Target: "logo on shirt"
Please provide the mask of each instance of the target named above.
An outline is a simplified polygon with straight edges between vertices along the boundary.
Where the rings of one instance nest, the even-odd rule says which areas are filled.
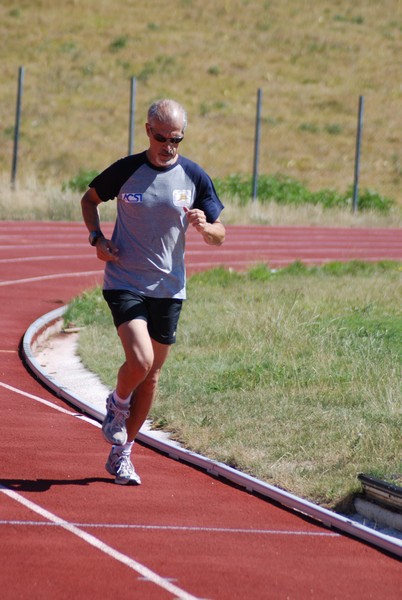
[[[173,203],[175,206],[182,207],[184,206],[189,207],[191,206],[191,190],[183,190],[175,189],[177,190],[173,190]]]
[[[123,193],[122,196],[122,200],[127,203],[130,204],[135,204],[142,203],[143,201],[143,194],[141,193]]]

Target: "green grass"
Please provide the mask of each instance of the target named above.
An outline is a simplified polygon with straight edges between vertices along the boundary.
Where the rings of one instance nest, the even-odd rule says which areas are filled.
[[[153,426],[168,430],[187,447],[325,506],[335,507],[360,487],[356,475],[362,471],[386,477],[402,471],[401,456],[402,448],[401,375],[402,337],[400,300],[401,294],[401,265],[392,263],[369,264],[354,262],[308,268],[298,262],[273,274],[262,264],[243,274],[220,269],[194,275],[188,282],[188,299],[183,309],[177,342],[164,368],[157,400],[152,411]],[[86,326],[80,337],[80,353],[85,364],[112,388],[122,353],[105,304],[100,298],[99,290],[94,290],[74,301],[66,317],[69,322]]]
[[[319,205],[326,209],[332,208],[351,209],[353,197],[353,188],[351,187],[344,193],[340,193],[335,190],[325,189],[313,192],[297,180],[279,175],[263,175],[258,178],[257,194],[258,200],[263,204],[271,202],[288,206],[297,206],[309,204],[314,205]],[[250,202],[252,183],[252,177],[245,175],[236,174],[223,178],[214,179],[214,183],[218,194],[223,197],[229,197],[232,201],[244,206]],[[362,211],[373,210],[383,213],[388,213],[394,204],[392,200],[370,190],[360,190],[358,200],[358,210]]]
[[[176,98],[188,108],[189,126],[181,151],[199,163],[216,179],[235,174],[250,175],[252,169],[257,89],[263,90],[260,171],[263,175],[281,174],[296,180],[311,190],[333,189],[344,195],[353,182],[358,100],[361,94],[365,99],[361,165],[361,189],[373,190],[401,204],[402,163],[400,137],[402,128],[400,70],[402,20],[399,0],[388,0],[351,3],[346,0],[306,2],[295,1],[233,0],[224,3],[213,0],[178,0],[173,5],[155,0],[145,2],[96,0],[58,2],[26,0],[16,7],[13,0],[2,0],[0,8],[0,54],[5,57],[0,85],[0,173],[10,174],[11,166],[18,66],[25,66],[18,178],[30,174],[42,181],[54,180],[59,186],[77,175],[81,169],[98,171],[127,152],[128,144],[130,77],[137,77],[137,102],[135,118],[135,149],[142,149],[147,141],[144,128],[145,113],[150,101],[165,95]]]

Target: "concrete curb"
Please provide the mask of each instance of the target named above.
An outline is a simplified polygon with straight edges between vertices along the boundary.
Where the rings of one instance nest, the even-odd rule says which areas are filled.
[[[346,533],[397,556],[402,558],[402,540],[393,537],[374,530],[347,517],[335,513],[234,469],[228,466],[185,449],[171,441],[159,439],[152,430],[146,433],[141,431],[137,437],[142,443],[165,454],[171,458],[199,467],[208,473],[231,482],[251,493],[255,493],[263,497],[274,501],[290,509],[311,517],[326,526]],[[39,340],[45,339],[61,328],[62,318],[67,307],[62,307],[46,314],[30,325],[24,336],[22,346],[23,355],[27,364],[39,379],[54,391],[57,396],[69,402],[83,412],[100,421],[104,419],[105,411],[85,401],[66,387],[61,384],[43,369],[36,358],[33,349]]]
[[[402,514],[392,511],[380,506],[377,504],[363,498],[356,498],[354,501],[354,505],[357,513],[369,521],[373,522],[378,527],[382,529],[386,527],[390,529],[398,530],[402,532]]]

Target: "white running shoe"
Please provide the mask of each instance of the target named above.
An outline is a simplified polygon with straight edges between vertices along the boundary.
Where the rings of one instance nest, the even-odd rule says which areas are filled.
[[[119,407],[116,403],[113,397],[113,393],[110,393],[106,401],[106,406],[107,412],[102,425],[102,432],[107,442],[118,445],[124,445],[127,441],[127,432],[125,422],[129,415],[129,409]]]
[[[141,485],[141,480],[139,476],[136,472],[132,463],[129,455],[119,452],[118,448],[112,447],[112,448],[105,466],[106,469],[110,474],[115,476],[115,484],[125,485],[129,483],[133,483],[137,485]]]

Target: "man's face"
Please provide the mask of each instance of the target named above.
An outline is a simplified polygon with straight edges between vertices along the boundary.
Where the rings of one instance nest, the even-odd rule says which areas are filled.
[[[160,167],[167,167],[173,165],[176,161],[178,157],[178,149],[180,141],[183,139],[183,119],[180,118],[172,122],[166,122],[154,121],[151,123],[146,123],[146,130],[150,141],[150,145],[147,154],[148,158],[153,165]]]

